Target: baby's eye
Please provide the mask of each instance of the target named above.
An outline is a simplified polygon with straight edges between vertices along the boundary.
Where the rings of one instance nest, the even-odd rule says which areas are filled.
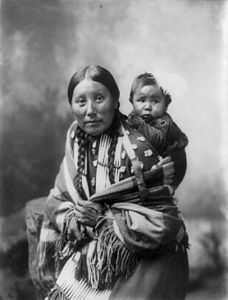
[[[97,95],[96,97],[96,101],[99,102],[100,102],[105,98],[101,95]]]
[[[159,103],[160,101],[160,99],[158,98],[152,98],[152,102],[155,104]]]
[[[138,97],[137,102],[145,102],[145,98],[139,98]]]

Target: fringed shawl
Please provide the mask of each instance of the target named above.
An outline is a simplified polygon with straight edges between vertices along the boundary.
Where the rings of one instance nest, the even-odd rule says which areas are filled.
[[[178,211],[172,200],[168,188],[163,186],[153,187],[152,183],[148,189],[146,186],[143,177],[138,168],[133,179],[133,190],[129,191],[129,186],[122,190],[121,194],[118,194],[118,188],[111,191],[109,196],[114,195],[111,202],[109,204],[107,195],[102,196],[102,185],[98,186],[96,191],[101,192],[96,199],[96,193],[90,200],[104,202],[107,208],[105,214],[99,218],[95,230],[96,238],[80,250],[83,254],[77,268],[75,276],[79,279],[85,279],[91,287],[100,290],[109,288],[110,290],[120,276],[127,277],[133,273],[137,265],[138,259],[142,253],[153,255],[153,250],[157,251],[163,247],[176,247],[183,246],[182,241],[186,234],[184,224],[178,213]],[[76,126],[74,122],[68,132],[66,146],[66,154],[57,177],[54,189],[51,192],[47,204],[47,213],[52,221],[62,232],[63,226],[67,224],[67,215],[77,203],[77,201],[80,197],[74,186],[74,179],[76,174],[77,142],[74,137]],[[120,150],[123,144],[126,151],[130,157],[133,165],[138,166],[137,158],[132,150],[126,149],[130,146],[124,142],[124,138],[120,137],[117,142],[115,161],[117,165],[120,161]],[[110,140],[104,135],[100,141],[100,159],[106,159],[107,148],[110,144]],[[99,170],[103,177],[98,179],[103,185],[103,189],[108,191],[110,183],[107,178],[107,170],[104,168]],[[162,170],[160,169],[151,173],[150,183],[154,180],[161,176]],[[86,179],[83,175],[83,187],[88,198],[90,199]],[[119,180],[118,172],[115,177],[117,184]],[[186,249],[186,243],[182,249]]]

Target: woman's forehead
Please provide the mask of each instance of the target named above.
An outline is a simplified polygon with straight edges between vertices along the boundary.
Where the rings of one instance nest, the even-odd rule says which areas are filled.
[[[93,93],[106,92],[109,90],[102,84],[96,81],[91,80],[86,78],[87,79],[83,79],[75,88],[74,91],[74,95],[77,94]]]

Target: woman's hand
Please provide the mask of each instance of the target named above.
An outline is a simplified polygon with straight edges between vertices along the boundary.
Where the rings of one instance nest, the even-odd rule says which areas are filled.
[[[101,204],[83,200],[78,200],[77,204],[74,208],[74,213],[71,217],[68,224],[67,233],[67,237],[69,241],[75,242],[73,241],[81,242],[86,238],[88,238],[91,234],[90,230],[85,226],[93,227],[96,225],[96,221],[99,215],[102,213],[103,207]]]
[[[67,239],[72,242],[74,243],[75,241],[80,242],[86,237],[86,227],[81,224],[78,222],[78,218],[74,215],[70,218],[67,229]]]
[[[83,224],[88,226],[93,227],[96,225],[96,221],[98,217],[101,213],[103,209],[103,207],[101,204],[92,202],[93,201],[78,200],[77,204],[75,208],[76,215],[79,222]]]
[[[164,185],[172,185],[173,181],[173,179],[175,171],[174,166],[174,162],[172,161],[170,156],[164,157],[166,158],[161,159],[157,165],[152,167],[153,170],[153,168],[162,167],[163,171],[164,179]]]

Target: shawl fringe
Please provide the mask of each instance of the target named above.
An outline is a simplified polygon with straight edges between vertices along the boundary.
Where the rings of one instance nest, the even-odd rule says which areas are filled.
[[[75,270],[75,278],[79,280],[83,279],[94,289],[102,290],[107,289],[111,289],[114,285],[117,279],[121,276],[127,278],[132,275],[138,263],[138,260],[135,253],[132,252],[127,246],[122,243],[114,232],[113,223],[113,219],[107,216],[99,216],[95,231],[97,237],[87,245],[80,247],[81,255]],[[71,218],[76,216],[73,208],[69,210],[65,216],[63,228],[59,238],[56,243],[55,262],[57,275],[59,274],[66,261],[77,249],[77,243],[73,243],[67,240],[67,229]]]
[[[66,212],[63,225],[63,228],[59,237],[56,242],[55,249],[55,267],[57,275],[59,274],[62,267],[67,258],[69,258],[73,253],[75,249],[75,245],[70,241],[67,239],[68,228],[71,218],[76,218],[75,211],[73,207]]]
[[[70,300],[65,294],[62,290],[61,287],[56,284],[54,285],[56,286],[54,286],[45,300]]]
[[[138,263],[138,260],[135,253],[134,253],[122,243],[116,235],[114,231],[113,224],[113,219],[111,219],[106,216],[101,216],[98,220],[96,230],[98,237],[95,244],[91,246],[93,247],[93,254],[87,265],[88,269],[88,281],[92,288],[102,290],[107,289],[112,289],[117,279],[122,276],[125,278],[127,278],[131,276],[135,270]]]

